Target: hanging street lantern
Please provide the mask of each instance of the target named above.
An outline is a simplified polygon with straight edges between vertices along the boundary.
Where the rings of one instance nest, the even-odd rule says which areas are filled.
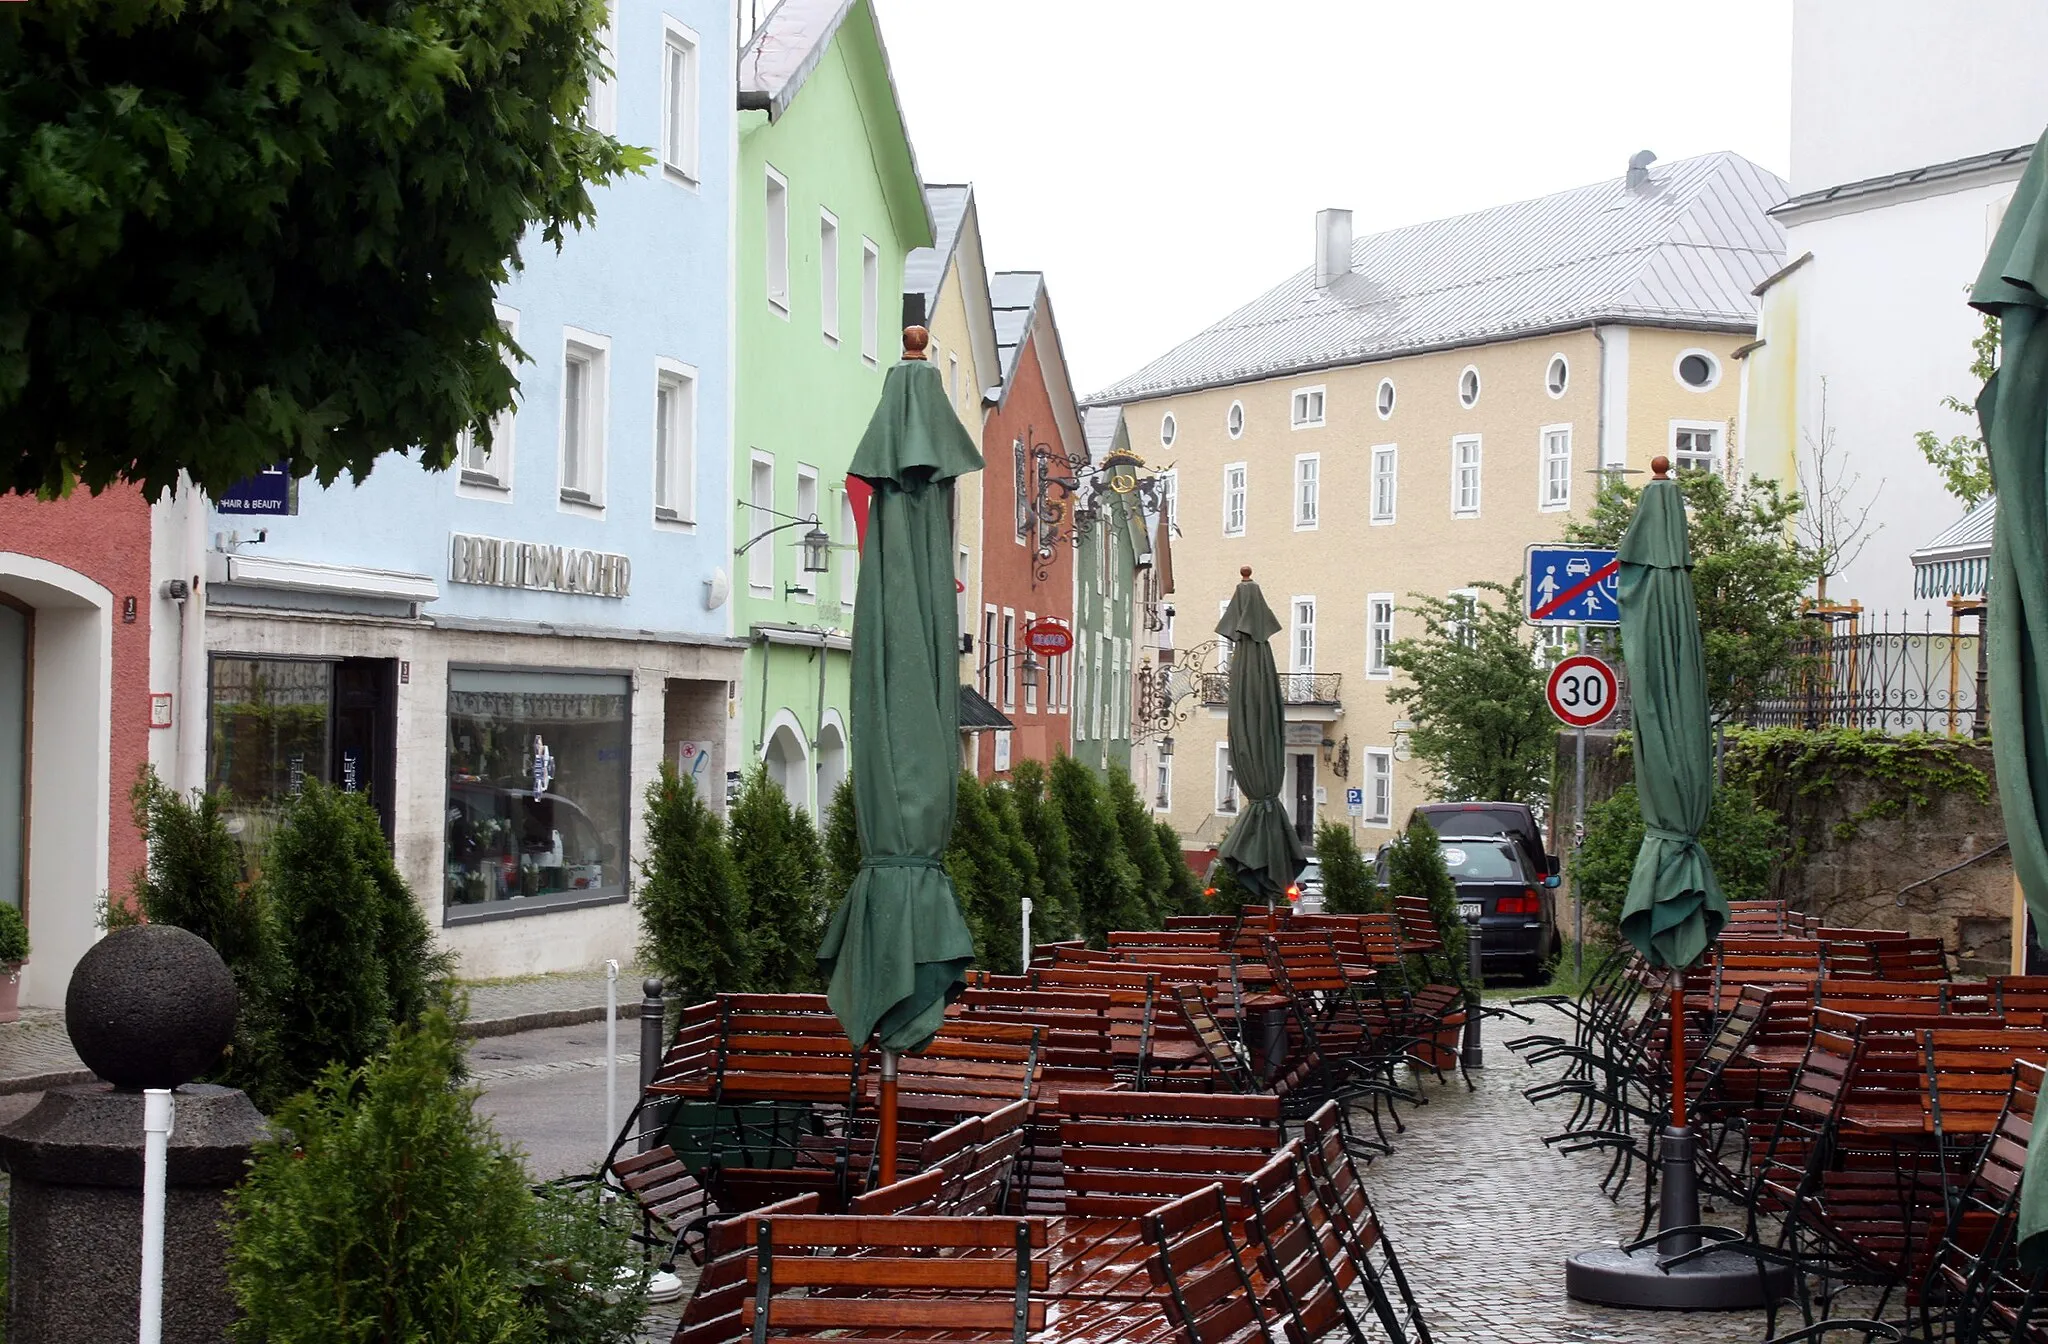
[[[1170,759],[1174,756],[1175,742],[1171,734],[1160,737],[1157,746],[1157,755],[1162,760]]]
[[[814,522],[802,538],[803,568],[806,573],[819,574],[827,572],[829,568],[830,537]]]
[[[1035,691],[1039,685],[1040,666],[1033,654],[1027,650],[1024,654],[1019,670],[1022,683],[1026,691]]]

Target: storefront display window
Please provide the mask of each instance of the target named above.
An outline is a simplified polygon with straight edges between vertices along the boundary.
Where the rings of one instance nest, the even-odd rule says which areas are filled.
[[[630,678],[562,671],[449,670],[446,904],[450,921],[625,898],[626,833],[629,795]]]
[[[214,656],[210,661],[211,723],[208,790],[222,794],[227,823],[251,858],[261,852],[284,802],[300,790],[305,779],[328,779],[334,664],[330,662]]]

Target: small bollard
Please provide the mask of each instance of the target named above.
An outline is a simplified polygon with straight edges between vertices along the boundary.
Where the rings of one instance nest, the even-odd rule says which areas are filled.
[[[1468,973],[1473,987],[1475,1002],[1468,1007],[1464,1027],[1462,1055],[1462,1067],[1467,1070],[1484,1068],[1481,1034],[1481,1012],[1476,998],[1483,987],[1482,958],[1482,932],[1479,925],[1475,922],[1467,927],[1467,947]]]
[[[665,1022],[664,982],[658,977],[649,977],[643,983],[643,1000],[640,1006],[640,1086],[643,1094],[656,1076],[664,1054]],[[639,1140],[639,1151],[646,1152],[653,1146],[654,1133],[651,1127]]]

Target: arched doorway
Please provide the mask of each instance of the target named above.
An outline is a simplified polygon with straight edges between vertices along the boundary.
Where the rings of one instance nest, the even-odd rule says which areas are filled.
[[[789,722],[778,725],[770,735],[763,752],[763,759],[770,778],[793,804],[808,811],[811,807],[808,754],[801,736]]]
[[[820,812],[829,807],[836,791],[846,776],[848,766],[846,738],[836,712],[828,712],[819,732],[817,752],[817,806]]]

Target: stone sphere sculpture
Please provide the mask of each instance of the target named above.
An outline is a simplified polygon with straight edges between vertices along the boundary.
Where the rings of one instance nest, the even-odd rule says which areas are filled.
[[[114,932],[95,945],[79,962],[68,985],[65,1006],[68,1032],[80,1059],[100,1078],[121,1088],[173,1088],[189,1082],[213,1068],[232,1039],[239,998],[231,973],[211,944],[189,931],[165,925],[142,925]]]

